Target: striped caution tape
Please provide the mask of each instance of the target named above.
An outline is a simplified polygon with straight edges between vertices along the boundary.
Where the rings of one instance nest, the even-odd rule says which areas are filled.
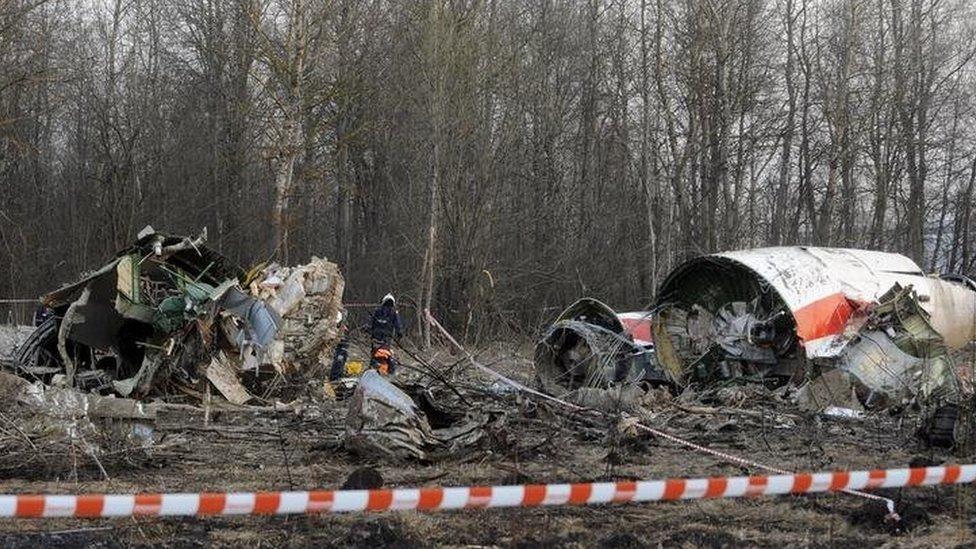
[[[973,482],[976,478],[976,464],[920,468],[802,474],[562,484],[433,488],[287,492],[107,495],[0,495],[0,517],[18,518],[47,517],[198,516],[247,514],[262,515],[407,510],[431,511],[456,509],[628,503],[709,498],[726,498],[831,492],[853,489],[870,489]]]

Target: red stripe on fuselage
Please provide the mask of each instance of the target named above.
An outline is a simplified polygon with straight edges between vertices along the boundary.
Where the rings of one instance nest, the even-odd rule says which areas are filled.
[[[832,335],[841,334],[855,309],[853,304],[841,293],[835,293],[815,301],[794,311],[793,315],[796,323],[796,332],[799,338],[804,341],[809,341]]]

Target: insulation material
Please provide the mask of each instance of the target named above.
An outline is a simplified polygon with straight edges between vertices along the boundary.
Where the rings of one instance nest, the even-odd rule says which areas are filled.
[[[269,351],[262,359],[283,373],[323,371],[329,367],[333,350],[339,339],[339,319],[342,312],[342,296],[344,288],[344,281],[336,265],[324,259],[313,257],[309,263],[294,267],[283,267],[273,264],[264,269],[260,277],[249,286],[251,295],[265,302],[282,320],[274,341],[269,344]]]

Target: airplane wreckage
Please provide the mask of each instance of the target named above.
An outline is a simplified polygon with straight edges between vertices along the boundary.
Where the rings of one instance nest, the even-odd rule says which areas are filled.
[[[536,348],[536,373],[541,386],[550,392],[565,393],[627,385],[664,385],[676,392],[688,386],[752,380],[770,386],[790,385],[801,408],[856,417],[864,411],[913,407],[924,411],[929,420],[928,436],[933,444],[951,445],[963,387],[950,354],[971,342],[976,334],[976,283],[962,276],[929,277],[910,259],[899,254],[860,250],[807,247],[780,247],[719,253],[695,258],[677,267],[663,282],[654,307],[648,312],[619,314],[596,300],[582,299],[565,310],[545,333]]]
[[[213,388],[233,404],[242,404],[267,393],[276,378],[309,376],[326,371],[337,339],[344,282],[335,264],[316,258],[302,266],[258,265],[247,273],[205,245],[206,231],[194,238],[163,234],[148,227],[139,233],[137,241],[97,270],[40,298],[48,316],[18,349],[12,364],[13,372],[31,381],[77,388],[89,392],[137,398],[180,392],[201,399]]]
[[[97,270],[40,298],[46,317],[18,348],[0,376],[0,394],[12,413],[36,419],[30,432],[57,456],[84,431],[88,453],[101,458],[139,454],[154,444],[153,424],[159,412],[182,404],[176,401],[202,402],[207,412],[212,403],[223,409],[266,409],[290,409],[298,413],[310,399],[337,397],[327,380],[345,312],[341,303],[345,283],[336,265],[318,257],[300,266],[258,265],[245,272],[205,245],[206,231],[196,238],[163,234],[147,226],[133,243]],[[485,426],[499,417],[481,410],[450,412],[435,403],[426,388],[394,383],[374,371],[367,371],[351,382],[356,386],[349,403],[344,441],[351,452],[426,460],[457,447],[475,444],[486,436]],[[0,445],[8,454],[29,455],[32,448],[11,448],[9,443]]]
[[[747,382],[782,389],[805,410],[852,417],[875,410],[919,410],[926,419],[925,436],[932,445],[952,446],[964,388],[951,356],[976,337],[976,285],[965,276],[928,277],[913,261],[896,253],[805,247],[781,247],[718,253],[697,258],[680,265],[662,282],[655,305],[647,311],[618,313],[597,300],[584,298],[571,305],[548,327],[535,350],[536,375],[542,389],[554,395],[574,394],[578,403],[599,408],[607,395],[634,397],[653,387],[677,393],[689,388]],[[205,245],[206,232],[195,238],[165,234],[146,227],[134,243],[98,269],[40,298],[48,314],[4,367],[30,385],[17,389],[32,408],[46,410],[70,395],[84,414],[96,410],[141,421],[152,415],[150,398],[179,395],[209,403],[212,391],[232,405],[278,403],[311,384],[321,389],[340,333],[344,281],[336,265],[318,257],[300,266],[259,265],[245,271]],[[449,422],[423,390],[410,396],[388,379],[370,374],[357,382],[347,420],[347,445],[354,450],[424,459],[478,439],[504,413],[482,413],[456,406]],[[0,385],[18,386],[0,376]]]

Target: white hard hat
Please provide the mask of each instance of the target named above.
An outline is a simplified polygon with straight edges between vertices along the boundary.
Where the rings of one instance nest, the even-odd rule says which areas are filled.
[[[395,305],[395,299],[392,293],[387,293],[382,299],[381,303],[385,303],[388,301],[392,301]]]

